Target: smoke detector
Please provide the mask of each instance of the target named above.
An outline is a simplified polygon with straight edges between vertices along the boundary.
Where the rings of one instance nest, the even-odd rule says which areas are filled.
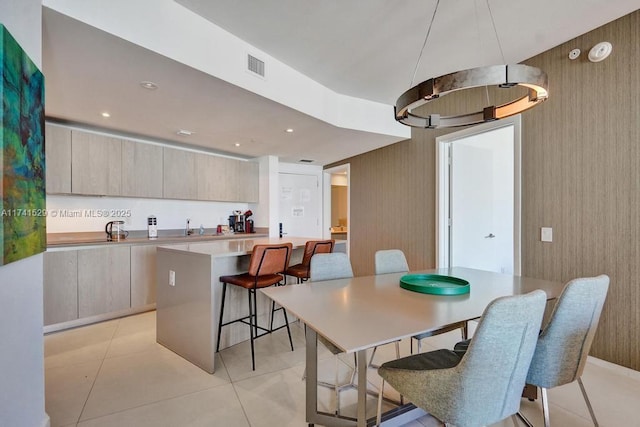
[[[612,50],[612,44],[608,42],[600,42],[593,47],[589,52],[588,57],[591,62],[599,62],[607,58],[611,54]]]

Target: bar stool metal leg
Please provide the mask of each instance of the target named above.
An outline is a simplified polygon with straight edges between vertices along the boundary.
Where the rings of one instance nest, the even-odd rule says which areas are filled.
[[[217,334],[217,339],[216,352],[220,352],[219,351],[221,336],[221,331],[223,320],[224,305],[227,286],[227,283],[223,283],[222,296],[221,300],[222,302],[221,304],[220,315]]]
[[[248,288],[249,315],[250,336],[250,340],[252,363],[252,370],[255,370],[254,340],[257,333],[257,329],[254,329],[257,323],[254,323],[254,313],[252,301],[252,290]],[[254,295],[255,297],[255,292]]]

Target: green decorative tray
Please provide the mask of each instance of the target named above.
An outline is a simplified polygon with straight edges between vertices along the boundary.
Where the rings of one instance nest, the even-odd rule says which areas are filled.
[[[429,294],[442,295],[456,295],[465,294],[470,292],[470,285],[468,281],[456,277],[433,274],[409,274],[401,277],[400,282],[400,287],[412,291]]]

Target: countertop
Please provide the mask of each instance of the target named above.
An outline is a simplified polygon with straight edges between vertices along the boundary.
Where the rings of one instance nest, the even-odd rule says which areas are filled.
[[[118,241],[108,241],[104,232],[49,233],[47,235],[47,248],[56,248],[84,246],[129,245],[142,245],[146,244],[153,245],[184,244],[235,240],[251,238],[263,238],[268,237],[268,232],[259,229],[254,233],[240,233],[217,235],[214,229],[205,229],[204,235],[199,235],[197,228],[192,235],[184,236],[184,230],[158,230],[158,238],[147,238],[147,230],[137,230],[131,231],[126,239]]]
[[[237,256],[251,254],[254,246],[260,244],[269,244],[292,243],[294,249],[304,247],[307,240],[314,240],[314,238],[294,237],[283,238],[273,237],[260,237],[255,235],[250,238],[246,234],[244,239],[232,239],[204,242],[198,242],[190,243],[185,247],[185,239],[182,240],[179,247],[173,247],[170,245],[164,245],[157,248],[160,250],[186,252],[217,257],[222,256]]]

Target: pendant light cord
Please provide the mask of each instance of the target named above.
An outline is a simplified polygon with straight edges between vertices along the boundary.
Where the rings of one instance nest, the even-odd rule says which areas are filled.
[[[489,0],[486,0],[486,2],[487,8],[491,19],[492,27],[493,25],[494,32],[500,52],[501,57],[502,61],[503,64],[507,64],[506,63],[503,51],[502,46],[499,39],[496,27],[495,22],[490,4],[489,5]]]
[[[418,58],[409,87],[413,87],[413,85],[421,60],[426,45],[430,34],[439,4],[441,0],[437,0],[436,4],[425,38],[421,49]]]

